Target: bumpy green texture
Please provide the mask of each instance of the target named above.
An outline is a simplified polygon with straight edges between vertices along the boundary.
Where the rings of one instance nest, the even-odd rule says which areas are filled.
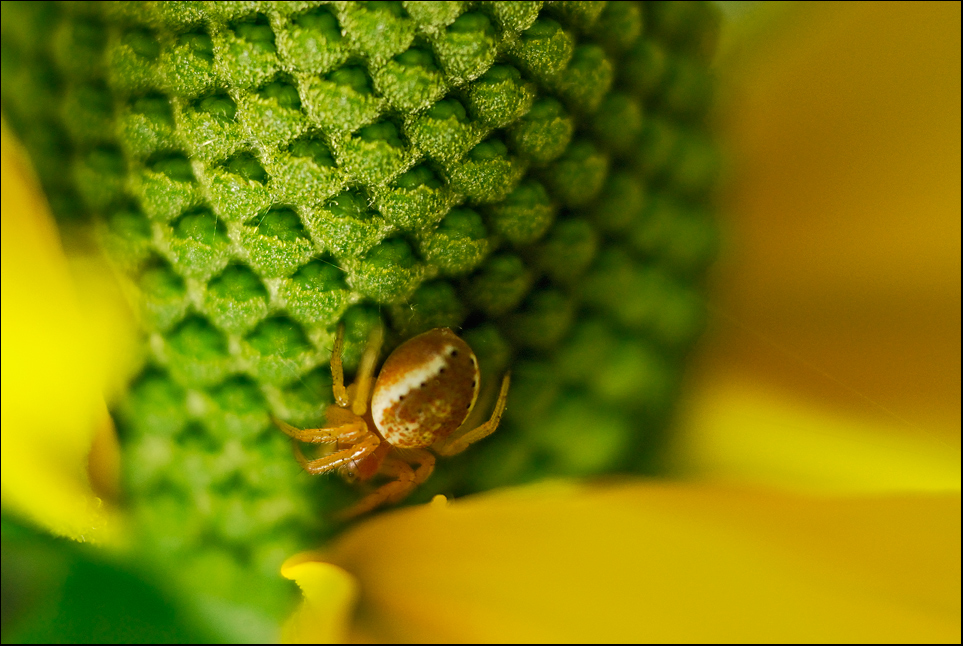
[[[500,375],[511,367],[514,377],[503,428],[459,457],[440,461],[437,472],[411,499],[419,502],[438,492],[454,496],[544,477],[656,471],[661,437],[677,390],[684,358],[703,325],[701,282],[716,241],[708,207],[718,159],[705,125],[716,18],[708,3],[560,2],[299,2],[3,4],[3,112],[30,150],[59,219],[91,224],[130,285],[147,337],[147,362],[120,411],[128,503],[151,551],[172,563],[199,596],[258,608],[271,617],[287,610],[293,588],[276,575],[280,560],[332,532],[330,513],[359,495],[335,477],[311,478],[298,470],[288,440],[270,424],[270,413],[298,426],[321,425],[330,394],[329,353],[338,323],[347,325],[346,366],[353,371],[372,325],[385,323],[389,347],[433,326],[453,326],[476,349],[484,372],[479,418],[488,414]]]

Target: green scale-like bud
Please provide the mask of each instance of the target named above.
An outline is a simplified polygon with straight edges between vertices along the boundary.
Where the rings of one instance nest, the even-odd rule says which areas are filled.
[[[448,461],[410,499],[423,502],[438,492],[455,496],[544,477],[657,471],[660,445],[686,354],[703,325],[702,279],[716,242],[708,205],[718,161],[704,121],[711,91],[708,67],[717,21],[706,3],[562,2],[467,2],[3,3],[3,113],[29,148],[59,221],[75,230],[90,225],[129,286],[146,335],[146,363],[119,409],[128,505],[150,552],[167,560],[200,595],[280,614],[289,606],[291,588],[276,575],[282,558],[316,544],[337,527],[330,515],[359,496],[338,478],[310,478],[295,463],[288,439],[271,424],[270,414],[301,427],[321,425],[332,398],[329,362],[337,327],[346,328],[345,363],[350,376],[373,326],[386,325],[389,348],[431,327],[452,326],[477,351],[483,372],[482,414],[490,409],[501,373],[515,371],[506,415],[498,433]]]

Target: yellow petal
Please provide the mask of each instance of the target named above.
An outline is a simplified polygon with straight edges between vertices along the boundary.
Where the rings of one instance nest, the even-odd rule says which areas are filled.
[[[301,606],[282,628],[282,642],[287,643],[342,643],[348,631],[350,616],[358,596],[358,584],[352,576],[337,566],[311,559],[313,555],[295,556],[282,566],[281,572],[284,577],[294,580],[302,590],[304,600]]]
[[[835,499],[702,486],[629,481],[602,486],[546,484],[392,512],[366,522],[339,538],[326,558],[356,576],[362,592],[355,638],[394,641],[762,641],[960,641],[960,497],[956,495]]]
[[[940,433],[907,428],[897,420],[885,420],[849,413],[818,404],[803,396],[782,392],[756,377],[730,370],[707,377],[682,405],[684,420],[677,445],[676,471],[688,478],[775,487],[792,491],[833,494],[871,494],[921,492],[959,492],[961,488],[961,467],[960,446]]]
[[[718,363],[756,372],[763,380],[847,409],[943,434],[958,445],[960,429],[960,225],[960,81],[961,59],[960,3],[793,3],[772,19],[720,69],[725,96],[725,130],[734,161],[734,179],[725,210],[733,247],[717,284]]]
[[[2,500],[4,507],[26,516],[58,534],[86,540],[103,534],[109,515],[90,488],[86,471],[91,443],[99,428],[103,434],[112,428],[102,394],[103,378],[103,357],[90,339],[96,338],[81,310],[56,230],[43,197],[23,157],[4,125],[2,144],[2,374]]]

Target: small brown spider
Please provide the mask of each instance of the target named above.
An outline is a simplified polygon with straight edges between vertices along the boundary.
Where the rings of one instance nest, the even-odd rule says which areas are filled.
[[[435,458],[427,448],[442,456],[454,455],[494,432],[504,411],[511,375],[505,375],[490,419],[473,430],[455,433],[468,417],[478,397],[480,381],[478,362],[470,346],[448,328],[436,328],[410,339],[390,353],[372,386],[375,367],[383,340],[383,329],[379,326],[372,332],[360,363],[356,381],[345,389],[341,356],[343,345],[344,327],[339,326],[331,359],[335,403],[329,406],[326,412],[328,426],[314,429],[298,429],[278,419],[273,421],[286,434],[300,442],[336,444],[335,450],[328,455],[309,460],[295,443],[295,454],[302,467],[312,475],[338,470],[349,480],[367,481],[378,474],[394,478],[339,515],[346,519],[368,512],[382,504],[399,502],[434,471]]]

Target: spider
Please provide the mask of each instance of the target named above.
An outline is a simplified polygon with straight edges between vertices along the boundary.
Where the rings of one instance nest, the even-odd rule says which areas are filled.
[[[336,444],[334,452],[316,459],[307,459],[295,442],[295,455],[302,468],[313,475],[338,470],[348,479],[364,482],[379,474],[393,478],[338,515],[344,519],[361,515],[385,503],[399,502],[434,471],[435,457],[427,448],[444,457],[456,454],[495,431],[504,412],[511,375],[506,372],[490,419],[476,428],[456,433],[472,411],[479,393],[480,377],[477,359],[469,345],[448,328],[436,328],[407,340],[389,355],[373,383],[374,371],[383,340],[383,330],[379,325],[371,333],[354,383],[345,389],[342,362],[344,325],[338,329],[331,359],[335,403],[326,408],[327,426],[313,429],[299,429],[275,418],[274,423],[287,435],[300,442]]]

